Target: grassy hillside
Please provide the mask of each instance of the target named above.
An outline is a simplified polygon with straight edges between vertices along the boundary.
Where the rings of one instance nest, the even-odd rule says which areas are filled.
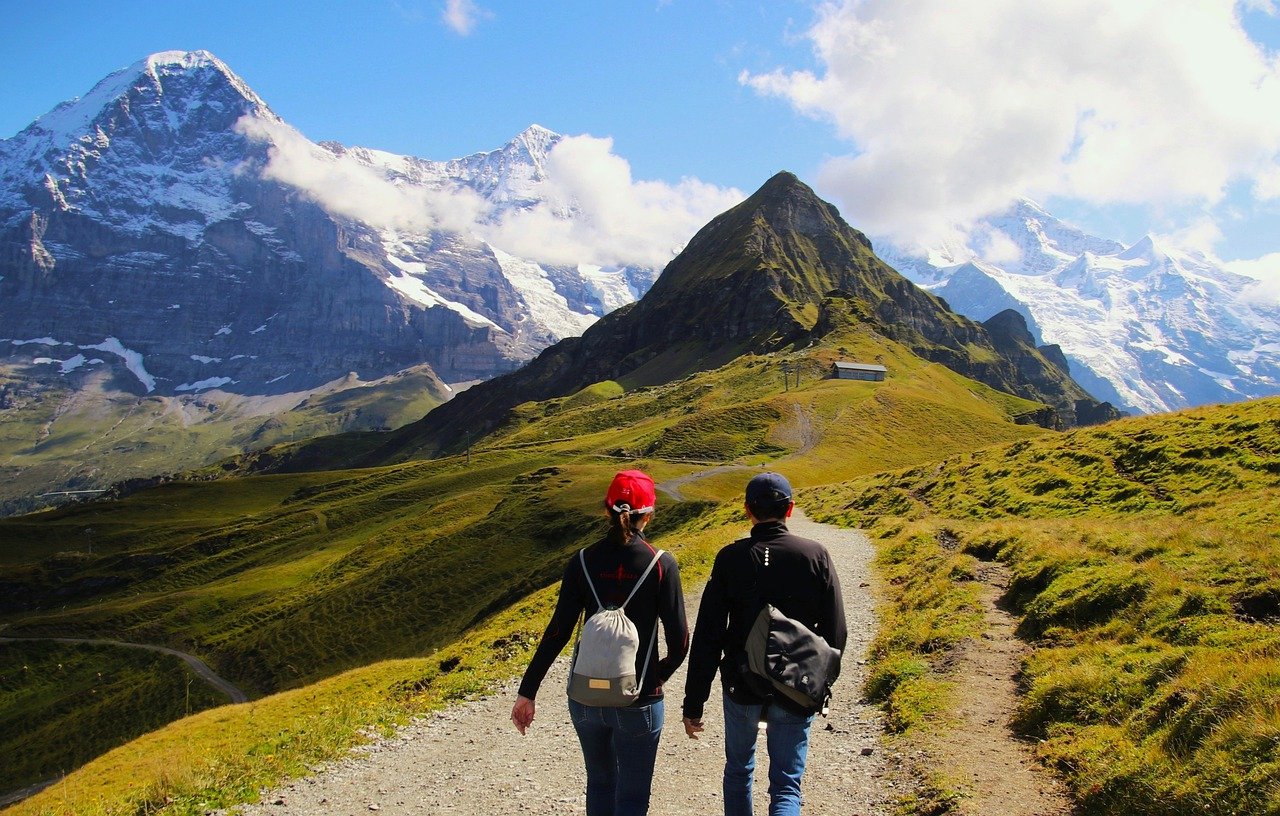
[[[299,688],[384,659],[411,658],[449,647],[495,613],[555,581],[567,555],[600,534],[600,491],[618,468],[642,467],[661,480],[727,463],[743,469],[683,487],[684,494],[709,501],[738,497],[750,470],[768,461],[801,484],[817,484],[913,463],[927,456],[1045,435],[1041,428],[1012,421],[1042,407],[992,390],[914,356],[875,333],[849,328],[826,344],[787,354],[742,357],[720,368],[664,385],[625,389],[622,383],[600,382],[568,397],[516,407],[502,426],[466,455],[372,469],[171,483],[112,502],[93,503],[0,522],[0,624],[6,633],[93,636],[162,644],[198,654],[223,675],[254,695]],[[891,376],[883,383],[819,380],[833,358],[884,359]],[[675,506],[664,499],[653,529],[659,537],[706,508],[694,502]],[[801,385],[784,386],[780,364],[801,368]]]
[[[974,584],[978,560],[1000,560],[1013,576],[1005,599],[1021,617],[1020,633],[1036,647],[1023,669],[1024,692],[1014,727],[1040,741],[1039,753],[1065,776],[1088,814],[1280,813],[1280,464],[1280,398],[1129,420],[949,458],[937,464],[887,473],[812,492],[817,518],[870,528],[882,541],[882,562],[894,596],[875,646],[876,664],[868,691],[885,700],[899,729],[936,728],[946,722],[949,655],[958,644],[982,632]]]
[[[179,397],[140,397],[115,389],[106,374],[83,376],[75,383],[47,370],[37,377],[28,365],[0,364],[0,513],[27,512],[66,501],[60,491],[102,489],[120,480],[193,469],[250,449],[344,431],[395,428],[417,420],[449,396],[429,369],[410,371],[372,383],[362,383],[352,378],[306,393],[248,397],[217,391]]]
[[[120,744],[188,715],[227,702],[225,697],[209,688],[176,657],[116,647],[33,642],[4,644],[0,649],[0,755],[7,757],[0,772],[0,793],[13,790],[64,774]],[[40,750],[35,746],[62,745],[62,751]],[[64,739],[69,732],[78,735],[74,742]]]

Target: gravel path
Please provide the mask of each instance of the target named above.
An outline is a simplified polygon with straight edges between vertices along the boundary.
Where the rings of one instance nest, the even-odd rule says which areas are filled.
[[[261,803],[239,809],[245,816],[340,816],[383,812],[389,814],[463,814],[473,816],[585,813],[584,776],[580,751],[560,689],[566,684],[567,659],[559,659],[544,682],[535,723],[522,738],[508,720],[517,684],[514,680],[496,694],[452,707],[409,725],[392,738],[368,745],[311,776],[262,793]],[[834,555],[844,592],[850,633],[846,663],[829,718],[815,721],[804,788],[806,814],[865,816],[890,813],[892,801],[908,782],[899,758],[881,744],[882,723],[879,711],[856,700],[864,669],[861,659],[875,630],[871,569],[874,549],[862,533],[810,522],[798,512],[790,525],[793,532],[823,541]],[[666,687],[667,708],[650,811],[655,816],[678,816],[721,813],[722,734],[716,705],[708,705],[704,737],[696,741],[686,738],[679,718],[684,676],[683,666]],[[761,740],[757,772],[756,813],[767,811],[767,760]],[[685,599],[693,619],[699,596],[690,592]]]

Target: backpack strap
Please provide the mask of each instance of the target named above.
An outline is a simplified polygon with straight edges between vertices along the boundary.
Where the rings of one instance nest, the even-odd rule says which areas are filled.
[[[623,610],[635,595],[649,574],[658,563],[665,550],[658,550],[637,581],[631,592],[618,608]],[[644,654],[641,673],[638,679],[638,688],[643,688],[651,653],[655,646],[658,627],[658,621],[656,617],[649,645]],[[585,548],[579,550],[579,559],[585,578],[599,609],[605,608],[599,599],[598,594],[590,577],[585,560]]]
[[[658,550],[649,564],[640,576],[630,593],[618,608],[623,610],[635,595],[649,574],[657,564],[661,556],[665,554],[665,550]],[[578,553],[584,576],[595,600],[598,608],[604,608],[589,574],[585,560],[585,547]]]
[[[583,574],[595,600],[598,608],[603,609],[603,605],[600,600],[590,576],[585,560],[585,547],[578,552],[580,564],[582,568]]]

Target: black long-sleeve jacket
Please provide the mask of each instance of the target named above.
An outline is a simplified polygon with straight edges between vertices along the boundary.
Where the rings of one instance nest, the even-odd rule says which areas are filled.
[[[625,609],[625,614],[635,625],[641,642],[636,673],[640,676],[646,652],[649,660],[640,697],[633,705],[647,705],[662,697],[662,687],[684,660],[689,648],[689,637],[678,565],[671,553],[664,553]],[[571,638],[580,616],[593,614],[599,609],[586,580],[576,551],[566,567],[556,608],[521,682],[518,694],[533,700],[551,664]],[[624,601],[658,550],[638,534],[624,545],[620,534],[612,530],[607,537],[587,548],[585,558],[593,583],[602,603],[607,606],[618,606]],[[659,660],[659,643],[650,651],[648,645],[661,619],[667,655]]]
[[[753,526],[750,537],[725,546],[717,555],[698,612],[690,656],[682,716],[700,720],[718,667],[727,696],[742,704],[762,703],[766,700],[752,694],[742,682],[739,668],[748,632],[764,601],[771,604],[788,616],[805,624],[833,647],[843,652],[847,639],[847,627],[840,584],[828,551],[820,543],[789,533],[784,521],[767,521]],[[774,702],[788,709],[793,705],[778,696]]]

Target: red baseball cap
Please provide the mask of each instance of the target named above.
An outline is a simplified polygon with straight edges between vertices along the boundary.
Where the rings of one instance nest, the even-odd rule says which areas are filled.
[[[656,495],[654,483],[651,477],[639,470],[617,472],[609,487],[605,499],[605,506],[617,512],[649,513],[654,510]]]

